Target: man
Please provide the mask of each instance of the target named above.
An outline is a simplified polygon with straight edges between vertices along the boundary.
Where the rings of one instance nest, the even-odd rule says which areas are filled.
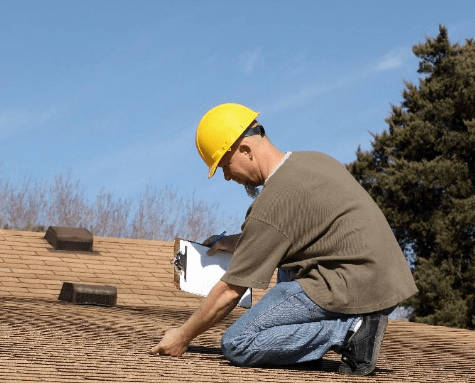
[[[321,153],[282,153],[273,145],[256,119],[259,114],[240,104],[222,104],[208,111],[199,123],[196,136],[197,149],[209,168],[209,177],[213,176],[218,166],[223,169],[224,178],[244,185],[249,194],[256,198],[248,210],[241,234],[224,238],[210,248],[209,255],[221,250],[235,252],[227,271],[194,314],[181,327],[167,331],[161,342],[150,351],[162,355],[181,356],[192,340],[226,316],[235,306],[248,287],[267,288],[274,271],[278,268],[278,283],[254,306],[237,320],[224,334],[221,345],[226,358],[240,366],[275,365],[318,360],[330,349],[342,354],[342,363],[338,371],[343,374],[366,375],[374,371],[387,323],[387,316],[398,303],[417,292],[410,270],[385,218],[370,196],[340,163]]]

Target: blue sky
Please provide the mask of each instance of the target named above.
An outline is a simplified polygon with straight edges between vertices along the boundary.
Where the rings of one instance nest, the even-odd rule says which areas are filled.
[[[51,182],[56,174],[70,172],[73,179],[79,179],[90,199],[103,188],[118,198],[136,198],[147,185],[160,189],[166,186],[176,188],[183,196],[192,195],[209,203],[218,202],[223,213],[243,218],[250,200],[239,185],[224,181],[220,170],[212,180],[207,179],[207,169],[195,150],[194,133],[201,116],[211,107],[224,102],[239,102],[261,112],[260,119],[273,143],[283,151],[317,150],[329,154],[344,163],[354,161],[356,148],[370,149],[371,132],[382,133],[391,104],[400,104],[404,78],[417,83],[417,61],[410,50],[413,45],[437,34],[439,24],[447,25],[451,41],[462,41],[475,35],[475,3],[471,1],[332,1],[301,0],[221,1],[211,0],[125,1],[117,0],[46,1],[0,0],[0,177],[15,183],[28,176]]]

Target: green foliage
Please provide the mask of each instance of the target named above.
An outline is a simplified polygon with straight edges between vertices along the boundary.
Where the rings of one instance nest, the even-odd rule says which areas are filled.
[[[452,44],[449,40],[446,27],[440,26],[438,36],[413,47],[413,52],[420,60],[418,72],[421,76],[418,86],[406,81],[401,106],[391,106],[391,114],[386,120],[389,126],[387,131],[373,135],[372,150],[365,152],[358,149],[356,161],[348,165],[348,169],[373,197],[385,214],[414,271],[413,275],[420,292],[405,303],[413,308],[411,319],[427,323],[475,329],[475,105],[475,44],[472,38],[467,40],[464,45]]]

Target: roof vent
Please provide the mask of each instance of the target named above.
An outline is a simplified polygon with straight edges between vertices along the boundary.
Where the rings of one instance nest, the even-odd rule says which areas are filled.
[[[76,228],[62,227],[50,226],[45,234],[45,238],[53,247],[56,250],[83,251],[92,252],[93,240],[93,234],[84,228]]]
[[[115,286],[99,285],[89,285],[65,282],[64,281],[58,300],[59,300],[76,304],[86,304],[104,306],[115,306],[117,301],[117,290]]]

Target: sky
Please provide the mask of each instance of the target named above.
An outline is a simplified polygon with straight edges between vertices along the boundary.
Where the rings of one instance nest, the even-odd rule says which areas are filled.
[[[240,185],[224,181],[221,170],[209,181],[208,169],[197,153],[194,141],[196,128],[202,116],[209,109],[224,102],[238,102],[260,112],[259,119],[273,143],[282,151],[322,151],[345,163],[354,162],[356,149],[371,150],[372,133],[380,133],[386,128],[391,104],[400,105],[405,80],[417,83],[418,59],[411,53],[412,46],[438,34],[439,24],[447,26],[452,43],[475,37],[475,1],[379,1],[256,0],[252,1],[182,0],[107,0],[55,1],[0,0],[0,178],[16,184],[26,177],[51,183],[56,175],[69,172],[74,180],[79,180],[86,196],[92,200],[103,189],[119,198],[137,199],[147,186],[158,189],[173,188],[186,198],[192,196],[209,204],[218,203],[222,214],[243,219],[251,200]]]

